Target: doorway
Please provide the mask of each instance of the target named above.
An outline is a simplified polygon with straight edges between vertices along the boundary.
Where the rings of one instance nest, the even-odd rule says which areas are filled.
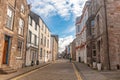
[[[9,52],[10,44],[10,36],[5,35],[4,41],[4,45],[3,56],[3,62],[2,60],[3,64],[8,64],[9,62],[9,54],[10,50]]]

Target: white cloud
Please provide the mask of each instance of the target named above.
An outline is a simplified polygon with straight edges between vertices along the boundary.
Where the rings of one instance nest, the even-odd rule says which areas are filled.
[[[69,30],[68,28],[69,32],[71,32],[75,31],[75,26],[71,27]]]
[[[72,27],[68,27],[64,32],[63,30],[63,34],[72,33],[70,32],[75,32],[75,26],[70,26]]]
[[[55,15],[59,15],[64,18],[67,19],[69,19],[72,14],[74,18],[75,17],[81,15],[82,8],[85,2],[86,1],[88,0],[31,0],[32,5],[32,9],[35,11],[39,14],[46,17]],[[30,3],[30,0],[29,1]]]
[[[59,39],[59,52],[61,52],[65,50],[65,46],[69,45],[73,40],[75,38],[71,35],[66,37],[60,38]]]

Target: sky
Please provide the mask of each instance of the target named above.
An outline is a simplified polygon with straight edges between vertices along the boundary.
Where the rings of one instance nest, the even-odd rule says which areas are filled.
[[[55,34],[59,36],[59,52],[60,52],[64,51],[65,47],[66,46],[71,42],[72,42],[75,37],[75,23],[76,17],[80,16],[82,14],[82,10],[84,6],[84,5],[87,0],[28,0],[28,4],[31,4],[31,10],[40,16],[47,25],[51,32],[51,34]]]

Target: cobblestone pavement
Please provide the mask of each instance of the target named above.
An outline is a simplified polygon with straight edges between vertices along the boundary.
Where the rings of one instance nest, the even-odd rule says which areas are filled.
[[[59,60],[41,69],[39,69],[33,72],[19,76],[19,77],[12,79],[13,80],[77,80],[75,73],[73,68],[72,63],[71,63],[67,60]]]

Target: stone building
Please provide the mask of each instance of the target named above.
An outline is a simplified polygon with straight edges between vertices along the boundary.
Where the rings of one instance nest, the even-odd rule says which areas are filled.
[[[24,66],[25,64],[26,47],[27,28],[28,26],[28,15],[29,9],[27,3],[27,1],[25,0],[0,0],[0,68],[3,68],[3,66],[10,67],[14,69],[20,68]]]
[[[39,32],[40,30],[39,37],[40,40],[39,41],[39,61],[42,62],[48,62],[50,59],[50,42],[51,34],[50,30],[43,20],[42,20],[41,16],[39,20],[41,20],[39,22],[40,28]]]
[[[29,17],[28,29],[27,34],[27,43],[26,58],[26,66],[28,66],[38,64],[39,60],[38,62],[38,57],[39,43],[38,45],[39,41],[39,27],[40,29],[39,24],[39,16],[33,12],[31,11],[30,10]]]
[[[91,0],[91,4],[92,6],[91,11],[93,10],[92,16],[93,14],[94,18],[93,16],[94,24],[94,37],[96,52],[95,57],[96,55],[96,61],[97,63],[101,63],[102,64],[102,68],[105,69],[119,69],[120,65],[120,35],[119,33],[120,29],[119,25],[120,27],[120,20],[118,16],[120,16],[120,0]]]
[[[74,39],[72,43],[72,50],[73,48],[72,55],[72,60],[76,61],[76,52],[75,43],[76,39]]]
[[[51,46],[51,60],[54,61],[58,58],[58,35],[51,35],[51,44],[50,42]]]
[[[90,4],[88,8],[88,20],[86,22],[86,38],[87,52],[87,64],[92,67],[93,62],[95,62],[97,57],[96,52],[95,38],[95,30],[94,23],[95,25],[94,20],[95,16],[94,11],[94,6],[93,2],[90,1]]]
[[[75,40],[77,39],[75,39],[71,42],[70,47],[70,51],[71,57],[73,61],[76,61],[76,53],[75,42],[76,44]]]

